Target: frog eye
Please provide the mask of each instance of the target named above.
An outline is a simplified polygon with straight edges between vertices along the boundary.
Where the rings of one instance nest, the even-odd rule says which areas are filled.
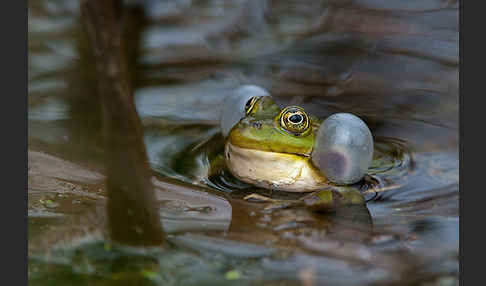
[[[282,110],[280,116],[280,126],[294,135],[302,135],[305,131],[309,130],[310,122],[309,118],[305,112],[303,108],[296,106],[289,106]]]
[[[231,129],[243,118],[247,115],[247,113],[251,112],[259,98],[266,96],[271,96],[268,92],[262,88],[254,85],[242,85],[235,89],[224,99],[221,111],[220,124],[223,136],[227,137]]]
[[[311,154],[312,161],[331,182],[338,184],[350,184],[355,183],[362,179],[371,164],[373,155],[373,137],[367,125],[361,119],[354,115],[347,113],[338,113],[330,116],[322,123],[316,134],[314,149]]]
[[[253,96],[246,102],[245,107],[245,114],[248,115],[251,113],[254,107],[256,102],[262,97],[260,96]]]

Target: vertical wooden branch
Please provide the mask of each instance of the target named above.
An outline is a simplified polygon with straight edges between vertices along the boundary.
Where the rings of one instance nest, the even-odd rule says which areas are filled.
[[[143,133],[140,121],[134,105],[122,33],[123,29],[121,20],[122,10],[122,0],[83,0],[81,4],[82,17],[90,39],[97,60],[98,90],[102,103],[104,142],[106,157],[108,200],[107,210],[111,239],[115,242],[129,245],[140,246],[160,245],[163,239],[163,235],[158,208],[155,197],[143,139]]]

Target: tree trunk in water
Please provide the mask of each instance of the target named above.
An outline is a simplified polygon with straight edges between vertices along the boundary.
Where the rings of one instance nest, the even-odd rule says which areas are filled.
[[[159,212],[151,180],[151,172],[148,166],[141,125],[133,100],[132,89],[129,77],[126,54],[122,36],[123,28],[121,20],[122,10],[122,1],[112,0],[83,0],[81,4],[82,17],[89,36],[97,59],[98,89],[102,106],[104,146],[106,157],[108,200],[107,209],[110,235],[113,242],[134,246],[146,246],[161,245],[163,241],[163,233],[161,225]]]

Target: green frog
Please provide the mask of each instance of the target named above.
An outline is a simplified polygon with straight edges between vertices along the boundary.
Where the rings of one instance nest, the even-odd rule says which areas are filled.
[[[282,108],[278,106],[267,91],[257,86],[245,85],[236,89],[224,101],[221,119],[221,130],[225,139],[224,160],[227,169],[239,180],[259,187],[277,191],[309,193],[301,198],[300,202],[322,210],[331,210],[344,205],[366,204],[364,198],[357,188],[352,185],[362,180],[372,161],[373,155],[373,138],[370,131],[364,122],[356,116],[346,113],[333,114],[325,120],[321,120],[305,111],[301,106],[289,106]]]

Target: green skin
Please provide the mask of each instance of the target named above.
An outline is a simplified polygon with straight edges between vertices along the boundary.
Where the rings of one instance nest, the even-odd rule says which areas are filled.
[[[279,153],[294,154],[304,156],[309,156],[313,148],[315,135],[313,131],[317,131],[321,121],[311,115],[312,129],[305,133],[306,136],[294,136],[284,129],[278,122],[279,115],[281,111],[280,107],[276,105],[272,98],[267,96],[259,99],[255,104],[250,114],[241,120],[231,131],[228,139],[231,143],[241,147]]]
[[[281,109],[273,100],[271,97],[266,96],[257,100],[247,116],[240,120],[240,122],[234,126],[225,142],[243,148],[274,152],[276,154],[288,154],[297,155],[303,157],[310,157],[315,141],[315,135],[322,121],[311,115],[308,115],[311,127],[307,131],[300,135],[295,135],[289,132],[282,127],[279,122]],[[364,205],[365,201],[361,193],[355,187],[345,186],[337,186],[330,183],[325,189],[313,192],[303,197],[296,203],[305,205],[316,210],[323,211],[333,210],[339,207],[350,205]],[[319,172],[318,168],[314,168]]]

